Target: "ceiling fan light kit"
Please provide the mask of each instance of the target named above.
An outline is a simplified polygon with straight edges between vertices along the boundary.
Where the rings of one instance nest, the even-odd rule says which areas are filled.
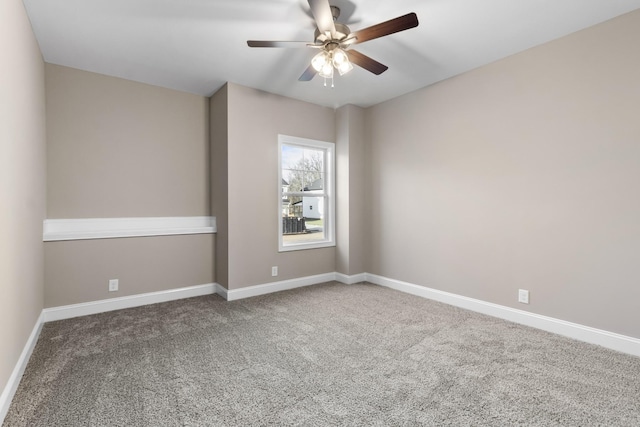
[[[326,79],[333,79],[334,73],[334,67],[341,76],[352,70],[353,66],[349,60],[347,53],[338,47],[333,46],[333,48],[321,50],[318,54],[315,55],[311,62],[312,66],[320,76]]]
[[[341,10],[337,7],[329,5],[328,0],[308,0],[311,12],[315,20],[317,27],[314,34],[314,43],[290,41],[261,41],[251,40],[247,41],[248,47],[309,47],[321,50],[313,58],[309,66],[300,77],[298,81],[310,81],[317,73],[326,80],[331,79],[333,84],[334,68],[341,76],[352,70],[354,64],[377,75],[386,71],[388,67],[357,51],[349,48],[353,45],[419,26],[417,16],[414,12],[352,33],[346,25],[336,22]]]

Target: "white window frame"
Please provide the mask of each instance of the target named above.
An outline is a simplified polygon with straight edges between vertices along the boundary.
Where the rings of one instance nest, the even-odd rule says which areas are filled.
[[[322,248],[335,246],[335,143],[309,139],[279,134],[278,139],[278,238],[279,252]],[[292,192],[282,193],[282,153],[283,145],[291,145],[305,148],[322,149],[325,153],[324,175],[324,207],[325,209],[323,221],[325,236],[324,240],[315,240],[311,242],[294,243],[285,245],[283,241],[283,227],[282,223],[283,201],[283,195],[303,197],[307,197],[310,195],[303,192]]]

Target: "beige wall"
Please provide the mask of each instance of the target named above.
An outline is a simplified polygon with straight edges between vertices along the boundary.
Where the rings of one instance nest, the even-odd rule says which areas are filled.
[[[227,107],[228,101],[228,92],[227,85],[225,85],[210,98],[211,172],[211,183],[212,215],[216,217],[217,230],[216,237],[215,281],[228,289],[228,248],[229,244],[228,235],[228,164],[227,160],[228,152],[228,111]]]
[[[46,279],[45,300],[45,307],[53,307],[171,289],[202,284],[213,283],[214,236],[210,234],[195,235],[158,236],[138,238],[90,240],[47,242],[45,246],[45,275]],[[119,292],[108,292],[108,280],[119,278]]]
[[[48,218],[56,218],[201,216],[210,214],[209,127],[209,100],[204,97],[55,65],[46,64]],[[50,307],[214,282],[214,235],[189,235],[184,236],[110,239],[45,243],[45,306]],[[108,279],[120,279],[119,292],[108,292]]]
[[[237,288],[335,271],[335,247],[278,253],[277,223],[280,215],[277,208],[279,185],[277,178],[278,151],[277,136],[281,134],[333,142],[335,137],[334,110],[232,84],[228,84],[228,234],[229,290]],[[271,277],[271,266],[279,266],[279,277]]]
[[[337,242],[336,251],[336,271],[343,274],[352,275],[365,272],[365,259],[366,211],[364,190],[365,184],[365,149],[366,145],[365,132],[364,109],[351,105],[346,105],[336,110],[336,186],[337,206],[336,210],[337,222],[336,238]]]
[[[35,326],[43,306],[43,261],[42,222],[45,216],[45,111],[44,66],[40,51],[21,1],[17,0],[2,0],[0,4],[0,62],[2,68],[0,78],[0,395],[4,389],[30,334]]]
[[[369,109],[366,116],[370,134],[370,177],[369,186],[370,238],[367,271],[381,275],[640,338],[638,315],[640,264],[640,120],[640,57],[636,41],[640,40],[640,11],[632,13]],[[517,289],[530,289],[531,305],[517,304]]]
[[[49,218],[188,216],[208,215],[210,211],[208,111],[208,100],[204,97],[65,67],[47,64],[46,71],[48,167],[47,174],[48,197],[47,212]]]

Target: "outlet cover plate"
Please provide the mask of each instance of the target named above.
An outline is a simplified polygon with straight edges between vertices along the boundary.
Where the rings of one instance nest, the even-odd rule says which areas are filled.
[[[109,292],[113,292],[118,291],[119,287],[119,283],[118,279],[110,279],[109,282]]]
[[[518,294],[518,302],[526,304],[529,304],[529,291],[527,290],[519,289]]]

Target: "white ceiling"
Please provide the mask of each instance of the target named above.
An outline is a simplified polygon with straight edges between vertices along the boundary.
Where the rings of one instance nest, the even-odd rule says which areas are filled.
[[[353,31],[412,12],[417,13],[420,25],[416,28],[358,45],[358,50],[390,67],[379,77],[357,67],[349,74],[335,79],[335,88],[325,87],[319,75],[309,82],[297,81],[316,51],[312,49],[249,48],[245,40],[299,40],[312,42],[315,27],[306,0],[23,0],[45,60],[52,63],[208,96],[228,81],[325,106],[336,107],[346,104],[369,106],[414,90],[640,8],[639,0],[329,0],[343,10],[339,22],[347,23]]]

